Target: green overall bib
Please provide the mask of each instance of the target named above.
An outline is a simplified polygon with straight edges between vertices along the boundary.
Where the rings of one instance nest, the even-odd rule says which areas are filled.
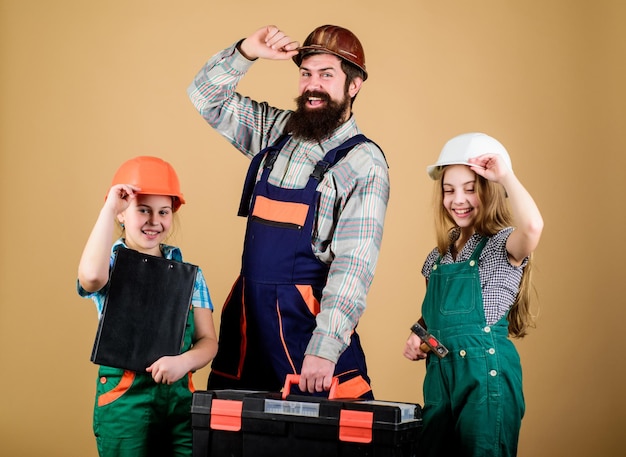
[[[508,336],[508,322],[505,315],[494,325],[486,325],[478,264],[478,259],[488,239],[483,238],[468,261],[442,265],[440,257],[433,267],[422,308],[423,317],[429,331],[449,349],[448,355],[441,360],[433,354],[428,354],[424,384],[423,428],[418,456],[514,456],[517,452],[518,437],[525,406],[522,390],[522,371],[518,353]]]
[[[99,457],[179,457],[192,455],[191,399],[194,390],[190,372],[172,385],[155,383],[150,373],[136,372],[104,366],[100,366],[96,392],[93,427],[96,438]],[[195,327],[193,306],[191,306],[188,316],[181,353],[187,351],[191,346]]]

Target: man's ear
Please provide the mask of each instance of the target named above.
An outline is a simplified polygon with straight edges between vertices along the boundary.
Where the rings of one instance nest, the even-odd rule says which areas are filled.
[[[348,92],[350,96],[350,98],[353,98],[359,91],[363,82],[363,79],[359,77],[355,77],[350,83],[349,85]]]

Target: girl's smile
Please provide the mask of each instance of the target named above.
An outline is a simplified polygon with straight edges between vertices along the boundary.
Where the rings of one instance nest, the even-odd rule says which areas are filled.
[[[473,212],[473,208],[464,208],[466,209],[453,208],[452,211],[459,217],[465,217],[469,215],[472,210]]]

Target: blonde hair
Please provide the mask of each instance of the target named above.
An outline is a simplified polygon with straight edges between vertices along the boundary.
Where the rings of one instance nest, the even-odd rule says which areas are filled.
[[[503,229],[514,225],[512,214],[506,198],[506,191],[501,185],[491,182],[476,173],[475,192],[480,203],[474,224],[474,231],[484,237],[491,237]],[[524,269],[516,299],[509,311],[507,318],[509,335],[519,339],[526,335],[529,328],[534,327],[534,319],[530,309],[532,285],[531,279],[532,273],[532,253]],[[445,170],[435,182],[434,200],[437,249],[442,257],[450,247],[453,233],[459,228],[443,205],[443,177],[445,173]]]

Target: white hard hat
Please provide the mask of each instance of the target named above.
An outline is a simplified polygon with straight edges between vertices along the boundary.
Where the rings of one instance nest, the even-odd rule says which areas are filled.
[[[502,144],[494,138],[482,133],[474,132],[459,135],[449,140],[442,149],[437,162],[427,167],[427,172],[432,179],[437,180],[441,175],[444,166],[458,164],[472,166],[476,166],[469,163],[468,159],[479,156],[483,154],[496,154],[502,156],[507,166],[512,170],[512,164],[508,153]]]

